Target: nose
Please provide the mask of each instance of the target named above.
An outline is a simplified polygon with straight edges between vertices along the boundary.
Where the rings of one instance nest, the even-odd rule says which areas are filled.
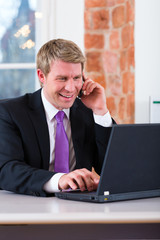
[[[66,90],[70,92],[74,91],[75,87],[74,80],[71,78],[70,78],[66,81],[65,90]]]

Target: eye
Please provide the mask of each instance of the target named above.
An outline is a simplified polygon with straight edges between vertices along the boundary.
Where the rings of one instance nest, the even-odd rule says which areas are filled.
[[[67,79],[67,77],[59,77],[58,80],[61,81],[66,81]]]
[[[78,76],[74,77],[74,80],[78,80],[81,79],[81,76]]]

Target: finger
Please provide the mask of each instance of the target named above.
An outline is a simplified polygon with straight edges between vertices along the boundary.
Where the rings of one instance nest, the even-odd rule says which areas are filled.
[[[68,182],[68,186],[69,185],[71,189],[75,190],[79,188],[79,187],[77,183],[74,179],[75,178],[69,178]]]
[[[90,191],[94,188],[93,187],[94,183],[90,176],[91,172],[89,170],[85,169],[78,169],[80,170],[76,170],[72,172],[72,177],[74,182],[82,192],[83,191],[87,189]]]
[[[88,77],[85,77],[84,71],[82,74],[83,81],[85,82],[87,78]]]
[[[83,174],[82,174],[84,182],[85,182],[86,187],[88,191],[92,191],[98,188],[97,187],[98,182],[99,181],[95,180],[95,175],[91,172],[86,169],[82,169]]]
[[[95,82],[91,82],[91,83],[87,85],[87,90],[86,88],[87,94],[88,94],[92,93],[95,88],[97,87]]]
[[[94,171],[92,171],[91,174],[92,181],[94,182],[93,185],[94,186],[94,190],[96,190],[98,186],[100,180],[100,176]]]
[[[97,86],[95,82],[89,79],[90,80],[86,80],[85,84],[83,86],[83,91],[87,94],[85,95],[89,95],[92,91],[93,93],[93,91]]]
[[[96,178],[94,180],[94,189],[97,189],[100,179]]]
[[[83,176],[83,172],[80,170],[75,170],[77,171],[73,172],[73,177],[76,184],[81,191],[87,190],[86,189],[86,185],[85,180]]]
[[[93,191],[95,186],[94,187],[95,184],[92,178],[91,173],[90,171],[88,175],[88,173],[85,173],[84,178],[85,184],[88,191]]]
[[[76,170],[72,172],[71,172],[68,174],[62,176],[59,181],[59,189],[65,189],[72,188],[74,190],[78,188],[82,191],[84,191],[86,188],[85,181],[83,179],[81,170]]]
[[[66,174],[62,176],[59,180],[58,185],[59,189],[62,190],[71,188],[74,189],[74,190],[78,188],[78,187],[74,180],[70,175],[70,173],[68,174]]]
[[[84,90],[89,82],[92,81],[91,79],[87,78],[83,78],[84,80],[83,86],[83,90]]]

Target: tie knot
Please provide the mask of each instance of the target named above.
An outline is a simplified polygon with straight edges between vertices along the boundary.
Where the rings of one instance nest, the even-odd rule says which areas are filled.
[[[57,121],[58,122],[63,122],[64,114],[64,112],[63,111],[59,111],[55,116],[55,118]]]

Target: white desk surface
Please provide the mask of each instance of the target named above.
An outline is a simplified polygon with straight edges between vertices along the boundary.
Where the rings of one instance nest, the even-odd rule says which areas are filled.
[[[152,198],[137,200],[122,201],[118,202],[106,203],[92,203],[73,201],[59,199],[55,197],[46,198],[30,196],[20,195],[5,191],[0,190],[0,224],[61,224],[68,223],[66,224],[83,223],[160,223],[160,198]]]

